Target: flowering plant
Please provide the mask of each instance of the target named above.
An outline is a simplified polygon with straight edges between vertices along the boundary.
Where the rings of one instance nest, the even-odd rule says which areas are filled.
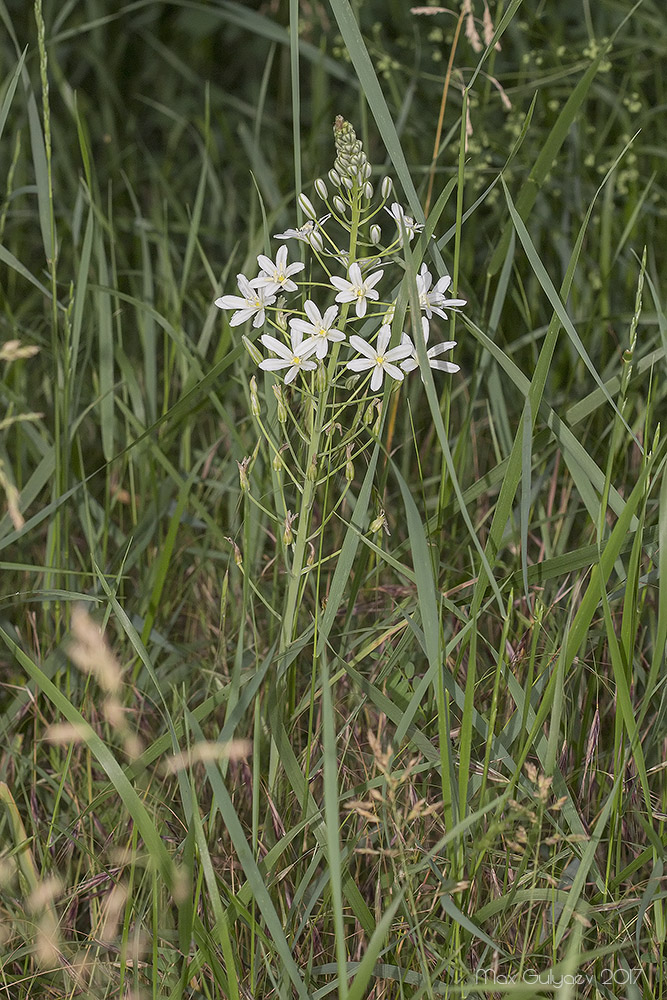
[[[339,115],[334,124],[336,159],[326,181],[318,178],[313,187],[327,209],[320,217],[309,198],[302,193],[297,200],[308,221],[303,225],[274,235],[281,242],[274,259],[264,253],[257,256],[258,276],[237,275],[239,295],[223,295],[215,301],[219,308],[232,311],[230,326],[235,327],[252,320],[253,327],[265,331],[258,337],[266,356],[245,336],[243,341],[259,369],[274,374],[279,434],[262,417],[256,378],[251,378],[251,408],[272,454],[274,471],[280,478],[286,470],[299,495],[294,498],[300,510],[296,539],[292,527],[297,516],[291,512],[281,484],[282,509],[275,518],[283,524],[282,539],[292,581],[284,623],[283,649],[292,637],[301,588],[307,540],[312,547],[310,518],[317,484],[327,482],[332,472],[344,469],[348,489],[354,477],[354,458],[366,447],[359,429],[371,424],[376,435],[381,428],[382,404],[376,394],[388,383],[396,388],[419,364],[417,346],[397,321],[397,289],[382,291],[392,267],[399,266],[408,246],[423,229],[392,197],[392,182],[387,176],[382,180],[377,204],[371,179],[372,169],[351,125]],[[465,299],[447,297],[452,279],[446,275],[435,280],[424,262],[415,278],[420,316],[412,316],[412,325],[428,344],[433,318],[447,319],[447,310],[465,306]],[[457,344],[452,339],[431,346],[425,354],[429,367],[452,374],[459,366],[439,358]],[[307,261],[289,261],[291,240],[306,247]],[[387,244],[382,243],[383,210],[393,221],[393,232]],[[242,464],[241,485],[249,493],[248,460]],[[343,241],[333,236],[336,229],[346,235]],[[297,399],[301,403],[298,417],[293,410]],[[384,513],[372,523],[384,524]],[[299,438],[306,448],[299,455]]]

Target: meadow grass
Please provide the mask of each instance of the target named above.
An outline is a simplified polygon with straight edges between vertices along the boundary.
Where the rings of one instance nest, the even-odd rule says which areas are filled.
[[[664,997],[667,573],[660,557],[667,544],[665,200],[667,16],[659,0],[549,3],[522,0],[421,14],[394,0],[266,3],[0,2],[0,316],[2,348],[1,488],[0,997],[26,998],[415,998],[473,996]],[[427,227],[402,253],[398,310],[418,311],[416,278],[423,259],[468,302],[442,326],[441,338],[455,339],[459,374],[432,373],[417,339],[423,374],[373,396],[357,382],[351,406],[330,386],[311,400],[257,368],[241,339],[263,333],[213,305],[278,247],[271,235],[304,222],[296,202],[335,162],[332,126],[338,113],[353,124],[371,163],[375,188],[389,174],[404,210]]]

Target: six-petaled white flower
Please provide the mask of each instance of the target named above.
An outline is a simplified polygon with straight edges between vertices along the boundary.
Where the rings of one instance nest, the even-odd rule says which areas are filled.
[[[300,371],[311,371],[317,368],[317,364],[309,359],[316,349],[317,345],[316,341],[312,338],[304,342],[301,331],[293,329],[290,336],[291,346],[287,346],[273,336],[266,334],[262,335],[260,339],[264,346],[279,357],[265,359],[258,365],[261,369],[269,371],[278,371],[285,368],[289,369],[285,376],[285,384],[292,382]]]
[[[400,204],[395,202],[388,208],[385,207],[385,211],[394,219],[399,230],[399,240],[401,247],[403,244],[403,230],[408,235],[408,242],[411,242],[416,233],[420,233],[424,228],[424,224],[416,223],[413,218],[405,214],[404,210]]]
[[[454,373],[460,370],[459,366],[451,362],[437,360],[438,356],[456,347],[456,342],[448,341],[432,346],[427,352],[429,367],[450,373]],[[407,334],[402,333],[401,345],[409,346],[411,353],[401,364],[401,368],[407,373],[419,367],[419,363],[416,348]],[[427,344],[429,339],[429,320],[423,316],[421,320],[424,343]],[[420,373],[423,381],[423,373]]]
[[[349,281],[333,275],[330,282],[340,291],[336,298],[336,302],[356,302],[356,315],[361,318],[366,314],[367,306],[367,299],[378,300],[379,294],[374,287],[383,275],[384,271],[380,270],[363,278],[359,264],[354,262],[349,268]]]
[[[318,226],[322,226],[330,217],[330,213],[317,221],[308,219],[304,225],[298,229],[290,228],[283,233],[275,234],[274,238],[279,240],[294,239],[307,244],[316,250],[321,251],[323,247],[322,235],[318,231]]]
[[[466,300],[460,299],[447,299],[444,294],[451,283],[451,277],[447,275],[439,279],[431,291],[432,277],[425,263],[421,265],[420,273],[416,276],[416,281],[421,309],[426,312],[426,316],[430,319],[433,313],[447,320],[447,314],[443,311],[445,307],[456,308],[466,305]]]
[[[222,296],[215,301],[215,305],[222,309],[237,309],[230,321],[230,326],[235,327],[254,317],[253,325],[256,329],[265,323],[265,307],[274,303],[276,298],[268,287],[256,287],[257,278],[250,282],[243,274],[237,274],[237,283],[242,297],[229,295]]]
[[[401,382],[404,378],[404,373],[396,363],[408,357],[412,352],[413,348],[412,344],[403,344],[391,349],[387,350],[391,337],[391,329],[387,324],[381,327],[375,348],[356,334],[350,337],[350,345],[364,357],[351,360],[346,367],[356,372],[372,370],[370,387],[373,392],[381,388],[385,374]]]
[[[288,250],[287,245],[282,245],[278,250],[275,263],[265,255],[261,254],[257,256],[258,263],[262,270],[254,282],[258,288],[265,287],[269,293],[274,293],[280,289],[284,291],[296,291],[298,286],[289,276],[302,270],[306,265],[302,262],[298,261],[289,265],[287,264]]]
[[[316,344],[315,354],[320,360],[326,357],[330,343],[345,341],[345,335],[337,329],[332,329],[332,325],[338,313],[338,307],[334,305],[329,307],[322,316],[318,308],[312,300],[305,300],[304,309],[311,323],[299,318],[290,319],[290,327],[304,335],[315,340]]]

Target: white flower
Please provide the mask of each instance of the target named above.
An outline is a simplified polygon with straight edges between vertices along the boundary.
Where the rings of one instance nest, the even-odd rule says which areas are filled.
[[[433,289],[429,291],[432,281],[432,276],[428,270],[426,263],[421,266],[420,273],[416,278],[417,287],[419,295],[420,307],[426,312],[426,316],[430,319],[433,313],[447,320],[447,314],[442,310],[446,307],[457,308],[465,305],[467,300],[459,299],[447,299],[444,294],[451,283],[451,277],[447,275],[439,279]]]
[[[460,370],[460,366],[450,362],[435,360],[438,356],[456,346],[456,342],[448,341],[433,346],[426,352],[431,369],[436,369],[450,373],[454,373]],[[403,371],[407,373],[419,367],[419,363],[416,348],[407,334],[402,333],[401,345],[409,346],[411,353],[401,364]],[[422,317],[422,328],[425,345],[429,342],[429,322],[426,317]],[[423,373],[421,375],[423,382]]]
[[[375,348],[360,337],[355,335],[350,337],[350,345],[365,357],[354,359],[347,363],[347,368],[357,372],[373,369],[370,387],[372,391],[376,391],[382,386],[383,378],[385,373],[397,380],[402,381],[405,375],[394,362],[404,359],[410,355],[413,349],[412,344],[403,344],[397,347],[387,350],[388,345],[391,338],[391,328],[387,325],[383,325],[380,330]]]
[[[292,329],[315,340],[316,346],[315,354],[319,360],[325,358],[330,343],[345,341],[345,335],[337,329],[332,329],[332,325],[338,313],[338,306],[330,306],[322,317],[320,311],[313,301],[307,299],[304,304],[304,309],[311,323],[298,318],[290,319],[290,325]]]
[[[302,335],[300,331],[294,329],[291,333],[291,347],[287,346],[272,336],[267,334],[262,335],[260,339],[264,346],[278,356],[277,358],[269,358],[261,362],[259,366],[262,370],[276,371],[286,368],[290,369],[285,376],[285,384],[292,382],[300,371],[316,370],[317,366],[315,362],[307,359],[316,351],[317,344],[313,339],[302,343]]]
[[[383,275],[384,271],[380,270],[369,275],[364,279],[361,274],[359,263],[352,263],[349,268],[349,281],[335,276],[331,278],[332,284],[339,289],[339,293],[336,297],[336,302],[356,302],[356,313],[358,317],[363,317],[366,313],[367,305],[366,298],[376,300],[380,297],[374,287]]]
[[[403,229],[407,234],[410,243],[417,232],[419,233],[424,229],[424,225],[415,222],[413,218],[405,214],[404,210],[400,204],[395,202],[388,208],[385,207],[385,211],[392,216],[399,230],[400,238],[400,245],[403,246]]]
[[[290,275],[298,272],[304,269],[305,264],[299,261],[289,265],[287,263],[288,249],[286,245],[282,245],[278,250],[275,262],[263,254],[258,255],[257,260],[259,265],[262,269],[259,276],[254,282],[258,288],[265,287],[270,294],[280,289],[286,291],[294,291],[298,288],[297,284],[290,279]]]
[[[265,307],[275,303],[275,295],[271,294],[271,289],[264,287],[255,287],[256,279],[251,282],[242,274],[237,274],[238,287],[241,292],[242,297],[229,295],[222,296],[214,302],[217,307],[223,309],[237,309],[230,321],[230,326],[235,327],[245,322],[253,316],[253,326],[257,328],[263,325],[265,318]]]
[[[323,246],[323,242],[321,234],[317,231],[317,227],[320,226],[330,218],[330,214],[323,217],[316,222],[310,219],[301,227],[297,229],[289,229],[282,233],[275,234],[273,238],[282,240],[287,239],[296,239],[309,245],[315,249],[321,251]]]

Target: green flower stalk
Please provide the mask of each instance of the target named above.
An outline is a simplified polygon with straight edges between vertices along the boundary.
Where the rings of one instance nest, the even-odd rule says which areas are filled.
[[[382,410],[377,393],[390,384],[397,388],[419,365],[416,348],[409,335],[395,326],[396,299],[386,291],[396,287],[405,271],[399,267],[405,247],[421,229],[397,201],[387,206],[393,188],[389,177],[382,180],[378,202],[374,203],[372,167],[352,125],[339,115],[333,128],[336,157],[327,179],[314,182],[314,194],[325,204],[328,214],[319,217],[309,197],[302,191],[298,200],[307,224],[275,234],[280,243],[275,254],[258,254],[258,276],[237,275],[238,295],[224,295],[215,301],[219,308],[232,311],[230,327],[251,323],[258,332],[258,344],[242,338],[253,362],[274,379],[278,428],[272,429],[262,419],[257,383],[253,377],[250,392],[252,414],[269,450],[271,461],[286,473],[285,489],[294,490],[288,495],[280,488],[282,509],[273,514],[277,531],[282,535],[287,584],[281,620],[280,655],[286,651],[297,633],[297,621],[316,536],[322,548],[328,505],[339,503],[333,491],[332,470],[340,473],[346,491],[354,478],[354,459],[382,429]],[[421,329],[426,343],[437,321],[448,318],[445,309],[459,309],[466,300],[446,297],[451,280],[447,274],[435,280],[424,263],[416,278],[420,316],[413,318],[413,329]],[[453,340],[429,346],[427,361],[433,369],[453,373],[459,366],[440,360],[440,355],[456,346]],[[290,260],[289,241],[301,242],[310,261]],[[393,232],[387,240],[380,225],[383,209]],[[245,466],[240,471],[242,489],[250,497],[250,485]],[[313,511],[317,508],[320,527],[313,530]]]

